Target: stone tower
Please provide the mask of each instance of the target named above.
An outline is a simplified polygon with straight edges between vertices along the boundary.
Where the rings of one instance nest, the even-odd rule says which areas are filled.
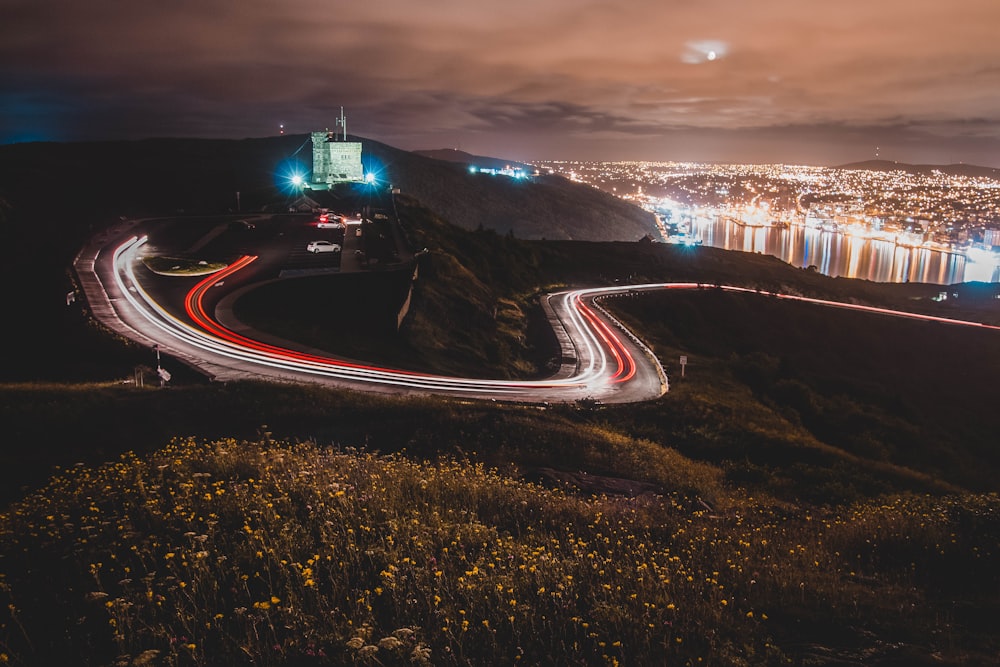
[[[362,161],[362,143],[347,141],[346,119],[341,108],[341,116],[337,120],[337,124],[343,127],[342,137],[338,137],[338,132],[326,130],[311,133],[313,153],[312,174],[309,183],[310,188],[316,190],[329,189],[333,184],[343,182],[361,182],[365,179]]]

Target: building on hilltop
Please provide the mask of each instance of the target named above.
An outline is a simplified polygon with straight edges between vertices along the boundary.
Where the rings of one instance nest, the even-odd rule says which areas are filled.
[[[364,171],[362,161],[362,142],[347,141],[346,120],[342,107],[340,116],[336,123],[342,127],[342,137],[335,131],[326,130],[311,133],[313,153],[312,174],[306,186],[314,190],[327,190],[335,183],[364,181]]]

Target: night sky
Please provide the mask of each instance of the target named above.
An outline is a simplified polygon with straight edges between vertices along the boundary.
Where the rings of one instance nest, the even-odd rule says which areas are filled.
[[[833,164],[875,158],[926,163],[965,162],[1000,167],[1000,0],[507,0],[491,3],[474,0],[285,0],[0,0],[0,142],[136,138],[167,136],[238,138],[277,135],[280,123],[291,134],[332,127],[340,106],[346,107],[349,132],[407,149],[453,148],[511,159],[622,159]]]

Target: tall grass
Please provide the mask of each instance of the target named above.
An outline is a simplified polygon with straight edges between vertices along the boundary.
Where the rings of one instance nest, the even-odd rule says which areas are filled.
[[[1000,500],[994,494],[950,499],[902,498],[825,514],[793,513],[749,498],[723,515],[692,510],[684,496],[580,497],[517,480],[482,465],[447,459],[434,462],[272,441],[266,434],[258,442],[178,440],[148,457],[124,456],[113,465],[65,469],[46,488],[0,516],[2,621],[0,659],[21,664],[143,664],[390,664],[779,664],[796,656],[796,641],[816,629],[796,626],[797,620],[823,614],[825,624],[889,631],[927,652],[955,650],[978,657],[998,648],[996,638],[956,630],[950,646],[922,632],[933,625],[942,592],[996,596]]]

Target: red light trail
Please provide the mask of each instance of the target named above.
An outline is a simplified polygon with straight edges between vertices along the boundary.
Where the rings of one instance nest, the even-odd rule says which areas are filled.
[[[222,270],[199,281],[184,297],[184,311],[190,323],[181,320],[155,301],[143,287],[134,270],[137,251],[144,241],[133,239],[115,249],[112,273],[119,289],[143,325],[142,336],[179,355],[198,358],[219,368],[284,379],[317,381],[370,390],[411,391],[532,402],[568,402],[591,398],[611,402],[647,400],[660,396],[667,388],[666,375],[650,350],[595,302],[602,298],[669,289],[691,290],[713,288],[729,292],[748,293],[818,305],[943,324],[1000,330],[998,326],[821,299],[762,291],[742,287],[696,283],[662,283],[570,290],[545,297],[555,313],[554,326],[561,326],[569,338],[575,369],[545,380],[498,380],[450,377],[381,367],[303,352],[255,340],[223,326],[206,308],[206,297],[210,290],[252,265],[257,257],[243,256]]]

